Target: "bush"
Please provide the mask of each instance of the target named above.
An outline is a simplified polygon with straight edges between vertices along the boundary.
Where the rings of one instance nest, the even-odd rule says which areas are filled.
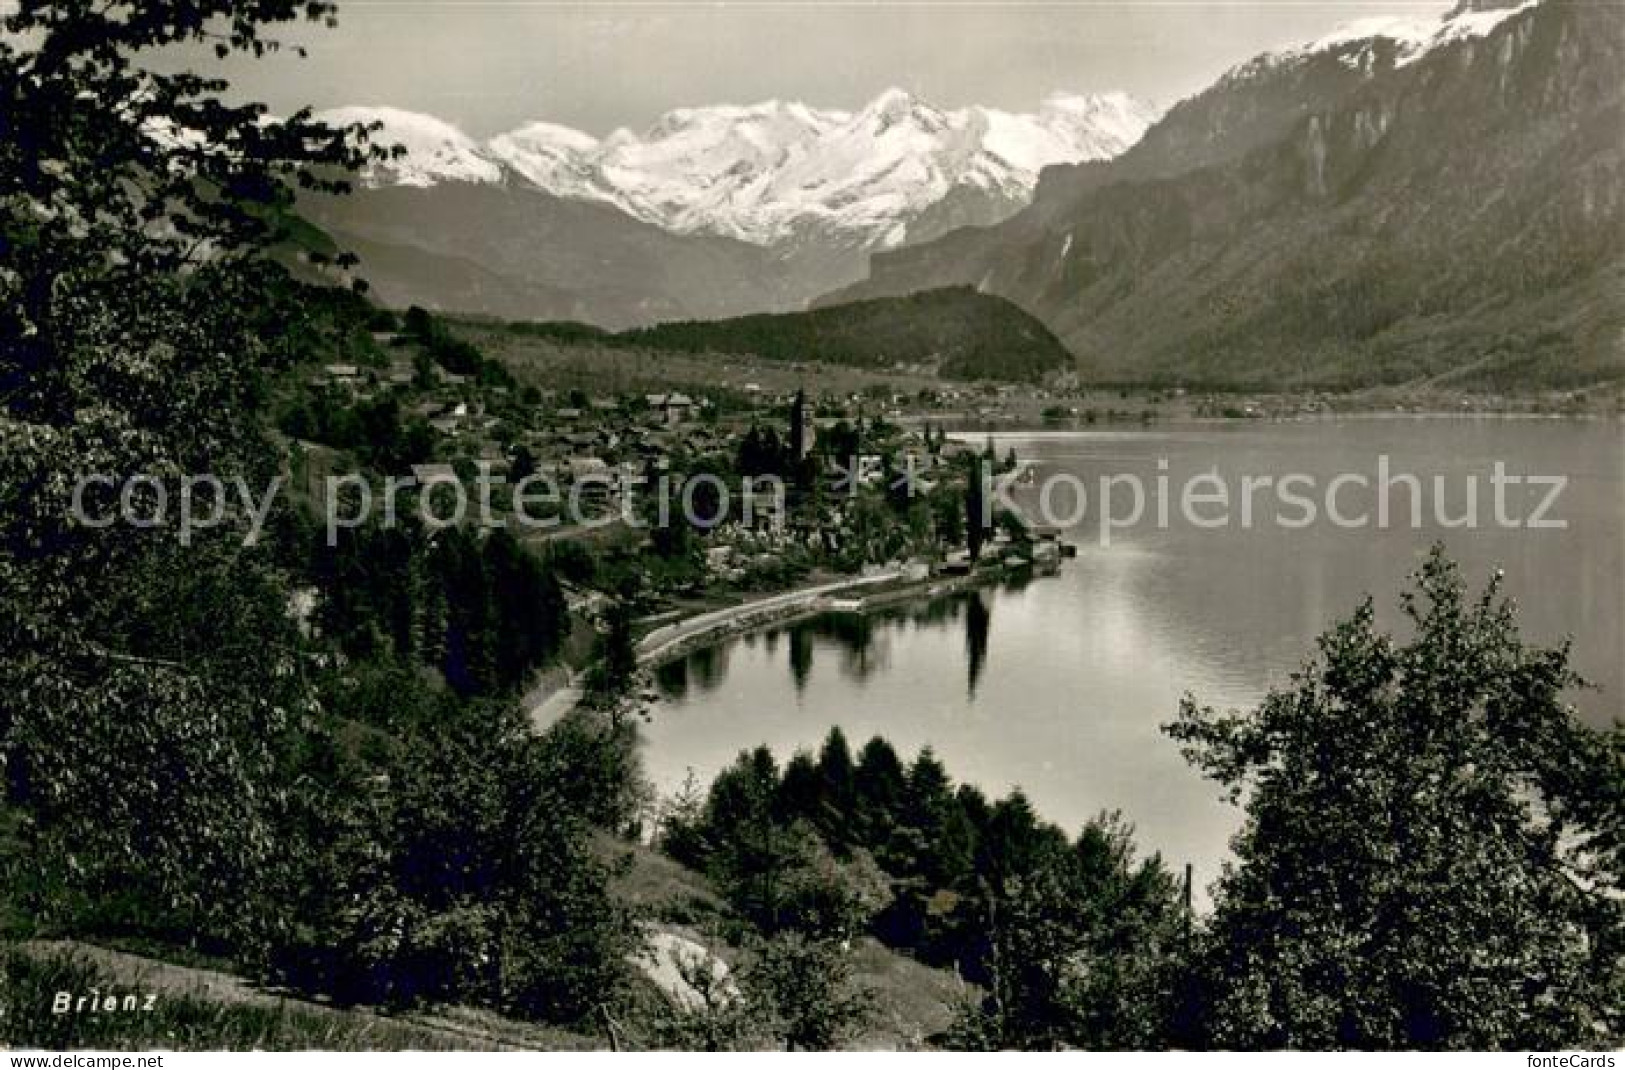
[[[1224,1047],[1545,1049],[1617,1045],[1625,1028],[1625,977],[1618,966],[1625,941],[1625,728],[1599,734],[1576,720],[1562,693],[1577,683],[1566,650],[1526,646],[1497,581],[1471,601],[1456,567],[1435,548],[1403,602],[1415,635],[1404,643],[1376,629],[1370,601],[1320,639],[1319,659],[1252,711],[1220,714],[1187,699],[1170,730],[1200,767],[1246,802],[1247,822],[1234,844],[1239,863],[1220,880],[1204,949],[1199,1041]]]
[[[537,738],[516,709],[488,703],[442,705],[451,717],[407,727],[376,761],[340,774],[313,832],[326,847],[312,860],[298,929],[271,959],[278,980],[343,1001],[405,1006],[426,1002],[478,1003],[552,1021],[574,1021],[614,994],[626,978],[625,957],[636,941],[631,916],[609,896],[610,870],[593,850],[590,814],[607,778],[625,778],[626,742],[576,731]]]

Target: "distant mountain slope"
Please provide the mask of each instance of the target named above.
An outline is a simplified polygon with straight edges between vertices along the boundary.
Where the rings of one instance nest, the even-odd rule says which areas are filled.
[[[940,241],[874,256],[870,280],[832,296],[835,301],[966,283],[1009,298],[1043,319],[1099,378],[1216,383],[1349,385],[1426,378],[1482,384],[1574,384],[1625,375],[1625,13],[1617,5],[1547,2],[1513,9],[1462,8],[1443,21],[1369,23],[1300,49],[1258,58],[1168,114],[1134,149],[1113,162],[1046,171],[1031,207],[995,227],[956,231]]]
[[[343,247],[361,259],[356,274],[368,282],[372,295],[384,306],[399,309],[417,305],[436,311],[480,310],[482,314],[511,319],[543,318],[568,320],[594,315],[607,321],[624,324],[636,321],[633,310],[620,308],[620,302],[595,303],[582,294],[546,281],[517,279],[497,273],[463,256],[430,251],[418,245],[393,244],[344,234]]]
[[[668,323],[616,333],[594,331],[578,323],[514,324],[511,329],[577,344],[609,344],[678,353],[749,355],[769,360],[818,362],[872,369],[916,368],[933,371],[944,378],[965,380],[1036,381],[1049,372],[1070,367],[1073,357],[1044,326],[1007,301],[962,287],[860,302],[810,312],[753,315],[717,321]]]
[[[300,212],[362,258],[358,271],[385,303],[524,319],[574,318],[616,329],[672,319],[728,316],[755,309],[798,307],[820,280],[826,289],[855,278],[861,263],[853,253],[823,257],[813,250],[797,258],[728,238],[672,234],[603,205],[565,200],[522,186],[456,182],[424,186],[405,185],[362,191],[343,198],[309,197],[301,199]]]

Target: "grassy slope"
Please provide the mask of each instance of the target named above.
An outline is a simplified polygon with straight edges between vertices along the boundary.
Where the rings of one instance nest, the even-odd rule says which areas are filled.
[[[62,1049],[263,1050],[499,1050],[521,1048],[578,1049],[602,1046],[594,1038],[508,1020],[483,1012],[449,1011],[388,1017],[365,1009],[341,1009],[256,989],[240,978],[214,970],[170,963],[74,941],[20,943],[0,951],[0,1047]],[[94,990],[103,996],[136,996],[138,1008],[150,992],[155,996],[153,1011],[53,1014],[51,1010],[57,992],[87,995]]]
[[[607,1038],[512,1020],[481,1009],[438,1007],[393,1016],[365,1008],[341,1008],[262,989],[239,976],[202,964],[181,964],[157,950],[140,955],[82,942],[37,940],[0,945],[0,1048],[214,1050],[581,1050],[607,1047]],[[856,979],[869,993],[874,1017],[852,1046],[865,1049],[919,1048],[947,1027],[967,988],[952,974],[929,968],[865,938],[853,946]],[[648,849],[605,838],[603,851],[631,858],[615,889],[621,898],[662,927],[707,944],[726,960],[738,953],[720,937],[738,922],[705,878]],[[52,1015],[50,1008],[57,992],[88,994],[94,989],[103,995],[158,994],[154,1012]]]

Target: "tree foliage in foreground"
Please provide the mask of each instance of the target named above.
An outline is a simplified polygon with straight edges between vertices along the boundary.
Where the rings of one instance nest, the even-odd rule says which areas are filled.
[[[210,40],[224,53],[263,51],[265,26],[328,14],[330,5],[286,2],[101,3],[24,0],[4,15],[0,47],[0,356],[0,600],[0,748],[10,797],[25,808],[40,901],[118,925],[141,913],[157,925],[244,942],[263,936],[237,906],[274,872],[272,815],[287,799],[275,770],[304,710],[288,657],[293,638],[281,609],[280,579],[264,554],[241,550],[241,511],[224,510],[221,525],[187,548],[175,545],[173,490],[167,504],[170,527],[87,529],[70,519],[71,486],[79,473],[167,478],[198,471],[245,481],[260,493],[272,471],[251,419],[267,370],[293,355],[280,323],[294,288],[262,255],[294,185],[327,186],[320,172],[364,157],[348,133],[313,125],[305,114],[271,121],[260,106],[222,104],[216,81],[148,71],[140,56],[163,46]],[[149,517],[165,504],[151,483],[129,497],[138,514]]]
[[[343,174],[370,159],[361,130],[323,128],[302,111],[278,120],[257,104],[227,104],[219,80],[149,70],[153,50],[204,43],[223,56],[273,51],[272,27],[333,16],[322,0],[182,0],[164,3],[19,0],[0,20],[0,466],[0,766],[5,912],[42,933],[95,938],[122,934],[204,948],[315,991],[368,1000],[458,999],[563,1019],[583,1013],[619,983],[631,934],[591,848],[591,829],[623,803],[633,761],[625,734],[575,720],[536,740],[514,707],[461,702],[418,666],[395,667],[384,643],[358,663],[300,633],[289,612],[289,563],[302,557],[296,519],[275,513],[260,543],[245,544],[250,518],[236,502],[198,501],[218,522],[183,545],[175,529],[181,477],[206,473],[264,500],[281,461],[265,434],[267,385],[284,370],[346,350],[370,315],[354,293],[295,282],[274,256],[296,189],[341,190]],[[492,643],[486,615],[525,608],[552,617],[558,600],[503,604],[552,591],[515,546],[448,550],[441,575],[458,588],[431,635],[456,689],[507,686],[558,638],[532,628],[521,643]],[[134,487],[127,505],[150,524],[81,525],[71,514],[74,478],[92,472]],[[120,503],[103,491],[86,500],[96,517]]]
[[[1542,1048],[1615,1046],[1621,1041],[1625,1010],[1625,732],[1597,733],[1578,722],[1562,693],[1578,684],[1565,648],[1542,649],[1525,644],[1497,580],[1471,600],[1456,567],[1436,549],[1402,603],[1415,635],[1403,641],[1377,629],[1370,602],[1320,639],[1319,659],[1252,712],[1220,714],[1187,700],[1170,732],[1205,771],[1246,802],[1247,820],[1235,843],[1237,861],[1220,880],[1195,987],[1201,1042],[1227,1048]]]
[[[512,705],[493,702],[460,703],[448,694],[427,695],[396,671],[382,670],[349,686],[342,712],[349,723],[376,731],[364,749],[336,747],[310,770],[326,774],[306,819],[309,849],[292,901],[301,906],[268,964],[281,982],[349,1002],[406,1006],[426,1002],[482,1003],[526,1017],[573,1021],[615,998],[627,976],[624,961],[638,941],[630,914],[609,897],[610,866],[594,847],[593,828],[625,821],[623,795],[596,790],[604,781],[625,782],[621,763],[632,739],[584,714],[571,715],[540,738]]]

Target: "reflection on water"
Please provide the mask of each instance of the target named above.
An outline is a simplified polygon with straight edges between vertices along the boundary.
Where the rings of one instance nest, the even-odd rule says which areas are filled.
[[[967,692],[974,699],[977,684],[987,657],[989,629],[991,621],[990,612],[980,592],[974,592],[966,598],[965,631],[968,680]]]
[[[737,648],[749,651],[759,648],[771,660],[783,645],[789,678],[797,694],[804,693],[821,649],[845,681],[859,685],[887,666],[892,632],[899,628],[963,629],[968,695],[973,698],[988,654],[991,614],[990,595],[984,590],[961,591],[868,613],[832,612],[746,635],[732,641],[699,650],[655,667],[654,678],[659,698],[669,704],[716,690],[726,675],[730,652]],[[1027,587],[1027,578],[1010,577],[1000,589],[1015,593]]]
[[[907,754],[930,744],[955,777],[999,794],[1020,785],[1044,815],[1073,829],[1102,809],[1120,809],[1137,826],[1142,844],[1212,880],[1238,819],[1160,731],[1186,692],[1219,707],[1247,706],[1284,680],[1312,651],[1313,638],[1371,593],[1384,626],[1398,627],[1397,592],[1433,541],[1442,537],[1474,585],[1502,567],[1528,637],[1549,644],[1573,634],[1575,665],[1602,689],[1575,697],[1586,719],[1599,725],[1620,714],[1625,680],[1625,433],[1619,424],[1448,420],[1282,425],[1227,431],[1005,438],[998,445],[1093,483],[1100,473],[1144,469],[1169,456],[1174,471],[1214,469],[1230,476],[1306,471],[1324,480],[1342,470],[1370,471],[1379,452],[1414,471],[1461,476],[1504,458],[1513,470],[1567,475],[1562,531],[1308,530],[1128,531],[1101,547],[1088,519],[1065,536],[1080,548],[1058,577],[942,597],[866,615],[831,614],[701,651],[658,671],[659,701],[645,730],[648,772],[663,791],[680,785],[688,768],[708,779],[742,749],[766,743],[782,757],[815,745],[838,724],[857,742],[881,733]]]

